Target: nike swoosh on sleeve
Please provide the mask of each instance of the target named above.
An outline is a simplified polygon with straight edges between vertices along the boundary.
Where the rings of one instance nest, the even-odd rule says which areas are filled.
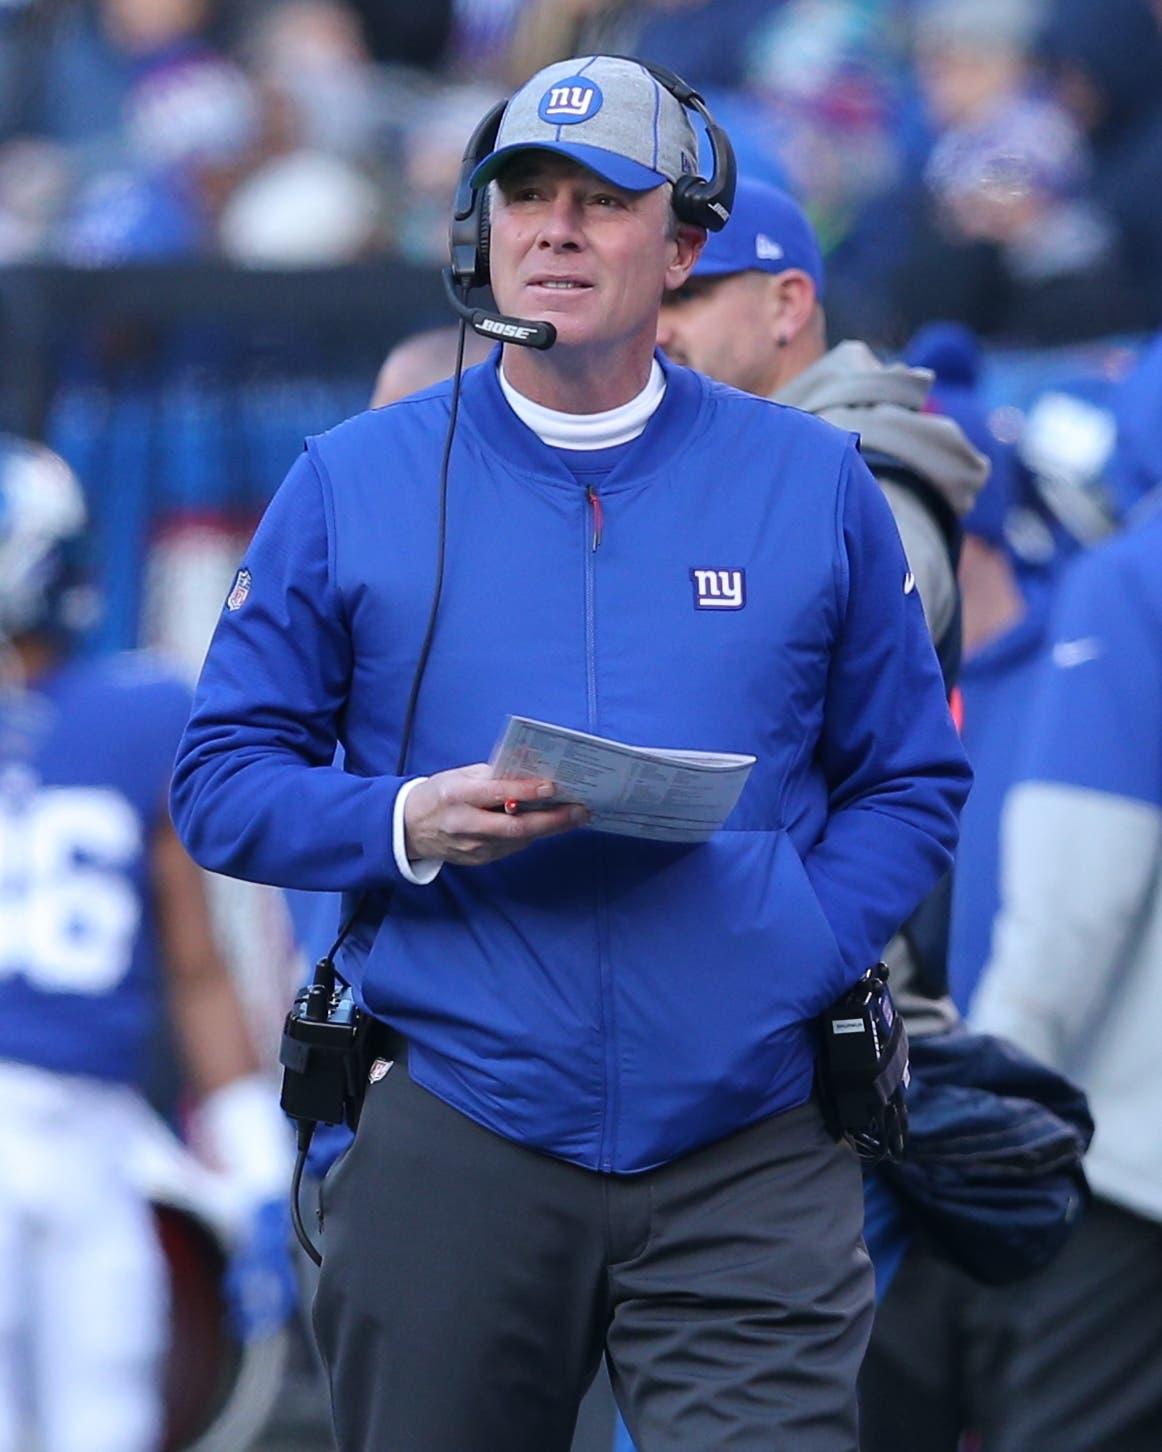
[[[1102,653],[1102,643],[1097,637],[1087,637],[1071,640],[1059,641],[1054,644],[1051,651],[1051,657],[1053,664],[1062,669],[1070,669],[1098,658]]]

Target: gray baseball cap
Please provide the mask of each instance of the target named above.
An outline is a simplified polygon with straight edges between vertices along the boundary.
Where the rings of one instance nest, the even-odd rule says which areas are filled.
[[[617,186],[632,191],[646,191],[698,170],[696,137],[684,107],[650,72],[634,61],[604,55],[568,59],[542,69],[511,98],[504,112],[494,150],[477,166],[470,181],[477,189],[495,178],[509,157],[522,150],[543,150],[569,158]]]

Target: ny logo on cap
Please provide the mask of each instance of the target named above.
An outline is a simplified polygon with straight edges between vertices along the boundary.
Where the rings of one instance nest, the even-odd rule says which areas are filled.
[[[600,108],[603,102],[602,92],[596,84],[581,77],[571,77],[549,89],[541,99],[538,109],[538,116],[544,121],[559,124],[574,124],[590,120]]]

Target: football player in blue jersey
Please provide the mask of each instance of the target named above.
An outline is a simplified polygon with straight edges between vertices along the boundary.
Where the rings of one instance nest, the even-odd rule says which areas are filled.
[[[166,1009],[197,1097],[191,1136],[208,1163],[224,1173],[238,1211],[240,1253],[230,1273],[242,1333],[269,1329],[288,1309],[287,1286],[266,1248],[281,1232],[287,1134],[272,1091],[260,1073],[232,980],[214,945],[201,876],[177,840],[165,806],[172,757],[190,705],[186,686],[146,653],[87,660],[72,649],[87,597],[75,562],[86,520],[81,488],[65,462],[45,448],[0,435],[0,1103],[0,1452],[36,1445],[43,1452],[154,1452],[163,1424],[161,1362],[168,1341],[166,1273],[147,1204],[133,1182],[132,1150],[149,1112],[140,1090]]]

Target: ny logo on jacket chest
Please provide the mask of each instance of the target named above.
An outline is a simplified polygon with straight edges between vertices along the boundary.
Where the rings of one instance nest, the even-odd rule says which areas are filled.
[[[690,569],[690,577],[693,587],[695,608],[702,610],[741,610],[746,602],[745,570],[736,568],[695,568]]]

